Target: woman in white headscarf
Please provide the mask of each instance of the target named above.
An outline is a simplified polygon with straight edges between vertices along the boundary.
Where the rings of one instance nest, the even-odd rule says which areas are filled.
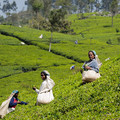
[[[55,83],[54,82],[50,77],[50,75],[48,71],[45,70],[41,72],[41,77],[43,81],[40,87],[40,89],[36,89],[36,87],[33,87],[33,91],[34,89],[37,93],[38,94],[37,101],[36,105],[44,104],[48,104],[49,103],[53,100],[54,100],[53,92],[52,91],[53,86],[54,88]]]
[[[80,70],[82,74],[82,79],[83,83],[81,84],[84,84],[88,82],[92,82],[98,78],[100,77],[99,70],[99,69],[101,65],[100,60],[98,63],[99,58],[98,60],[98,55],[96,59],[96,52],[93,50],[92,50],[88,52],[89,61],[86,61],[83,65],[81,70],[80,68]]]

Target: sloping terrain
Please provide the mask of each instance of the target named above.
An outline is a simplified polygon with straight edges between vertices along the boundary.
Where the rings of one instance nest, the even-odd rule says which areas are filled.
[[[38,120],[43,119],[50,120],[54,119],[69,120],[88,120],[95,119],[99,120],[110,119],[120,119],[120,106],[119,108],[120,101],[120,66],[120,46],[117,42],[117,35],[119,38],[119,33],[120,32],[116,33],[115,28],[108,28],[104,31],[99,28],[104,25],[99,25],[98,24],[100,33],[98,36],[98,33],[94,34],[94,22],[91,22],[91,31],[83,34],[88,37],[83,38],[79,35],[67,35],[59,33],[53,33],[52,50],[51,52],[48,52],[50,36],[50,32],[42,31],[26,28],[20,28],[12,26],[8,26],[0,25],[0,83],[0,104],[7,98],[14,89],[20,90],[19,99],[21,100],[30,103],[26,106],[22,105],[17,105],[16,110],[10,114],[6,115],[4,119],[9,120],[16,120],[14,119],[23,120]],[[100,69],[101,78],[91,83],[81,85],[82,81],[81,79],[82,77],[79,69],[82,65],[85,60],[89,60],[87,54],[89,50],[95,50],[103,64]],[[39,88],[42,81],[40,77],[40,72],[43,70],[47,70],[51,73],[51,77],[55,82],[55,86],[53,89],[55,99],[49,104],[45,105],[35,106],[37,95],[32,89],[33,85]],[[107,44],[106,41],[110,39],[110,36],[112,39],[113,44]],[[101,20],[99,17],[94,19],[93,17],[89,19],[88,24],[91,19],[96,20]],[[70,70],[71,65],[75,65],[75,70]],[[111,29],[111,35],[106,33],[106,30],[108,30]],[[43,39],[38,38],[40,34],[43,34]],[[77,45],[73,42],[77,39],[79,39]],[[86,20],[82,27],[85,29]],[[105,40],[101,39],[106,35]],[[25,42],[25,45],[21,44],[21,42]],[[93,36],[92,40],[90,36]]]

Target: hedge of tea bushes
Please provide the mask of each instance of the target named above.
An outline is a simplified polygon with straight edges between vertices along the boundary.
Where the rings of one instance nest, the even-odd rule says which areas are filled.
[[[40,73],[42,70],[48,70],[50,73],[51,77],[55,82],[56,86],[59,86],[59,83],[61,83],[66,80],[66,79],[70,77],[68,76],[75,74],[69,69],[70,67],[70,65],[63,65],[59,66],[54,66],[42,67],[40,68],[35,71],[29,71],[24,73],[14,74],[8,77],[7,77],[0,79],[1,84],[0,85],[0,104],[7,98],[14,89],[16,89],[20,91],[19,99],[24,101],[29,102],[30,107],[34,107],[35,103],[36,103],[36,99],[37,95],[32,89],[33,86],[37,86],[35,87],[39,88],[42,82],[41,78]],[[19,107],[24,107],[18,105],[18,111],[20,110]],[[21,115],[20,118],[22,119],[24,119],[24,117],[21,118]],[[26,107],[25,108],[26,110]]]
[[[120,28],[119,30],[120,26],[120,22],[119,24],[120,19],[120,15],[119,14],[115,16],[114,15],[113,23],[113,27],[111,27],[112,23],[112,18],[110,17],[100,16],[96,16],[88,15],[88,18],[82,20],[78,20],[77,15],[74,14],[67,18],[72,21],[71,28],[74,32],[74,33],[78,34],[82,34],[83,37],[88,38],[97,39],[98,41],[98,39],[103,41],[106,42],[110,39],[112,42],[112,44],[118,44],[118,41],[117,40],[119,36]]]
[[[26,40],[30,41],[28,40],[35,41],[44,43],[48,42],[47,43],[50,41],[51,37],[51,32],[39,30],[28,28],[25,27],[21,28],[14,26],[4,25],[0,25],[0,32],[3,34],[16,37],[24,41],[24,40],[28,41]],[[53,33],[53,42],[60,42],[75,41],[73,40],[77,37],[76,36],[72,36],[65,34],[54,32]],[[39,37],[42,33],[43,35],[43,39],[40,39]]]
[[[116,27],[117,28],[119,29],[120,24],[119,23],[120,16],[119,14],[115,16],[114,15],[113,23],[113,27],[111,27],[112,23],[112,19],[111,17],[103,16],[95,16],[89,15],[88,18],[81,20],[78,19],[76,14],[74,14],[70,16],[69,15],[68,20],[72,21],[72,23],[71,28],[74,29],[74,32],[77,33],[81,32],[86,33],[84,32],[93,33],[98,33],[96,34],[103,33],[107,33],[105,32],[110,33],[116,32],[114,31]]]
[[[0,85],[1,90],[0,91],[0,103],[2,103],[10,94],[12,90],[17,89],[20,91],[19,99],[30,103],[26,106],[17,106],[16,111],[7,115],[5,118],[6,120],[13,119],[52,119],[109,119],[119,119],[119,91],[119,87],[120,71],[119,67],[120,63],[120,57],[114,59],[110,58],[110,60],[103,63],[102,67],[100,69],[101,78],[92,83],[86,84],[82,86],[80,85],[82,81],[81,80],[81,74],[77,71],[70,71],[70,66],[77,63],[68,60],[65,58],[60,60],[59,56],[53,55],[52,54],[49,56],[49,52],[40,49],[30,45],[28,46],[10,46],[8,47],[2,46],[0,50],[2,54],[0,58],[5,58],[1,60],[5,62],[1,63],[3,67],[9,65],[16,66],[12,60],[18,59],[16,61],[16,65],[21,66],[25,68],[31,67],[32,65],[36,67],[35,61],[40,55],[42,59],[38,60],[38,69],[35,71],[30,71],[24,72],[17,74],[13,74],[5,78],[0,79],[1,84]],[[40,78],[40,72],[45,69],[51,73],[51,78],[55,81],[56,85],[53,89],[54,97],[55,95],[55,100],[51,102],[51,103],[47,105],[35,106],[36,99],[37,95],[32,89],[33,86],[39,87],[42,81]],[[117,52],[116,55],[117,56],[120,54],[116,51],[118,46],[112,46],[107,45],[99,47],[96,44],[97,53],[101,53],[101,57],[106,58],[109,54],[109,56],[114,57],[115,51]],[[86,45],[86,52],[81,50],[81,52],[85,55],[87,60],[87,52],[88,46]],[[70,44],[62,48],[68,48]],[[53,57],[56,57],[55,61],[53,61]],[[103,49],[107,49],[107,51],[103,51]],[[78,64],[76,65],[80,66],[83,64]],[[23,61],[25,61],[25,67],[23,62]],[[16,52],[19,55],[15,55]],[[46,61],[50,58],[48,62]],[[59,62],[56,64],[57,60]],[[39,64],[41,62],[44,64]],[[48,57],[44,57],[44,55]],[[10,59],[9,57],[10,54]]]
[[[21,67],[15,66],[1,66],[0,64],[0,79],[11,76],[12,75],[22,73]]]
[[[81,80],[81,73],[77,72],[76,74],[69,74],[70,70],[66,69],[68,67],[66,66],[60,66],[56,67],[52,66],[47,68],[50,72],[51,74],[51,78],[55,81],[56,85],[53,89],[53,91],[55,98],[50,104],[45,105],[35,106],[36,98],[37,96],[33,90],[31,89],[33,85],[36,85],[36,87],[40,87],[39,86],[42,81],[40,78],[40,71],[44,68],[40,68],[40,69],[36,71],[33,71],[12,76],[8,78],[4,78],[2,81],[1,89],[3,89],[3,92],[0,91],[2,96],[0,100],[4,100],[5,96],[9,95],[10,91],[15,88],[20,90],[19,98],[30,103],[26,106],[22,106],[18,105],[15,111],[7,115],[4,119],[8,120],[11,119],[24,119],[22,120],[29,119],[36,119],[40,120],[45,119],[51,120],[49,119],[66,119],[64,120],[73,119],[86,119],[84,120],[91,119],[99,119],[97,120],[106,119],[119,119],[120,115],[120,110],[119,106],[120,102],[119,100],[120,96],[119,91],[120,93],[120,67],[119,69],[120,61],[120,57],[116,58],[114,58],[103,63],[102,67],[100,69],[101,78],[91,83],[86,84],[84,85],[80,85],[82,81]],[[5,81],[8,81],[8,87]],[[9,89],[5,89],[6,86]]]
[[[75,64],[76,64],[75,61],[69,60],[64,57],[56,55],[52,53],[42,50],[37,47],[31,45],[27,46],[28,45],[22,46],[14,46],[4,45],[0,45],[0,62],[1,70],[0,78],[9,76],[15,74],[22,73],[20,72],[34,71],[41,67],[56,66],[65,65],[69,64],[69,68],[70,67]]]
[[[21,45],[19,40],[17,38],[13,37],[7,36],[0,34],[0,45]]]
[[[115,57],[119,55],[120,47],[119,45],[114,46],[112,45],[98,44],[100,45],[95,44],[97,45],[93,44],[89,45],[90,44],[84,45],[79,44],[77,45],[69,44],[69,46],[68,48],[68,44],[63,44],[61,45],[57,44],[53,44],[54,50],[55,51],[61,51],[61,53],[63,53],[65,55],[71,56],[71,59],[73,59],[80,62],[83,61],[85,61],[89,59],[88,56],[88,51],[91,50],[95,50],[101,61],[104,62],[105,60],[106,59],[111,57]]]
[[[67,60],[67,59],[61,56],[54,55],[54,54],[47,51],[42,50],[37,47],[29,45],[30,46],[1,46],[0,49],[1,55],[0,53],[1,59],[1,64],[2,66],[9,65],[19,65],[24,66],[24,65],[28,66],[32,65],[37,66],[50,66],[56,64],[56,66],[62,65],[63,63],[63,65],[68,63],[68,64],[72,63],[76,63],[75,62],[71,60]]]
[[[117,26],[119,27],[118,23],[119,21],[119,16],[116,16],[115,19],[115,26],[113,27],[107,26],[109,27],[103,27],[106,25],[109,23],[110,23],[110,17],[90,16],[90,17],[84,20],[77,20],[77,21],[79,25],[83,25],[85,27],[78,27],[78,29],[77,31],[81,30],[84,35],[84,39],[82,36],[83,35],[67,35],[59,33],[53,33],[52,50],[51,50],[53,53],[61,55],[79,62],[82,62],[88,59],[87,54],[89,50],[95,50],[99,56],[102,62],[107,58],[110,57],[116,57],[119,53],[120,48],[119,45],[115,45],[115,46],[112,44],[118,44],[117,38],[119,37],[119,32],[116,32]],[[2,24],[0,27],[0,31],[3,33],[11,35],[15,37],[17,37],[28,44],[32,44],[38,46],[42,49],[44,49],[48,51],[49,47],[49,42],[51,35],[51,33],[49,32],[36,30],[32,29],[15,27],[11,26],[2,26]],[[38,38],[40,34],[43,34],[43,39]],[[73,41],[78,40],[78,45],[75,45]],[[111,41],[111,45],[105,43],[110,40]],[[86,26],[87,24],[90,29],[91,30],[87,30]],[[76,22],[71,24],[75,24],[75,26],[78,26]],[[99,22],[99,26],[95,25]],[[72,16],[76,19],[75,15]],[[107,31],[105,30],[111,30],[109,31],[105,32]]]
[[[120,46],[118,45],[109,45],[103,42],[106,40],[102,39],[105,37],[100,34],[101,38],[99,37],[97,38],[98,35],[96,35],[96,39],[87,38],[85,39],[81,39],[80,35],[74,35],[76,36],[62,34],[58,33],[53,33],[54,37],[53,38],[52,48],[51,51],[56,54],[61,55],[67,58],[72,59],[76,61],[81,62],[85,61],[88,59],[87,54],[89,50],[95,50],[99,56],[101,61],[103,62],[106,58],[111,57],[115,57],[119,54]],[[40,47],[40,48],[48,51],[49,47],[49,42],[48,42],[50,38],[50,32],[46,32],[45,36],[42,40],[39,38],[38,37],[38,32],[44,32],[45,34],[45,31],[40,31],[32,29],[25,28],[21,28],[10,26],[12,27],[8,26],[0,26],[0,31],[5,32],[5,34],[13,35],[14,33],[14,37],[16,37],[28,44],[31,44]],[[78,39],[78,43],[77,45],[73,42],[77,39]],[[110,37],[114,40],[114,35],[113,33],[113,37],[111,33],[111,35]],[[59,41],[60,42],[55,42],[55,41]],[[9,31],[8,29],[10,27]],[[90,38],[89,34],[88,35]],[[95,33],[94,36],[95,38]],[[107,35],[108,36],[109,38],[109,35]]]
[[[46,115],[42,115],[47,119],[51,119],[55,117],[55,119],[119,119],[120,113],[119,103],[120,103],[119,99],[120,97],[119,90],[120,92],[120,68],[118,67],[120,64],[120,58],[115,59],[117,60],[112,60],[108,62],[104,63],[103,67],[102,67],[100,72],[101,74],[101,78],[98,80],[92,83],[87,84],[82,86],[79,86],[80,82],[82,82],[77,78],[81,78],[82,77],[75,78],[74,80],[74,77],[69,79],[66,83],[66,87],[64,82],[64,87],[67,88],[66,93],[62,94],[64,96],[62,96],[58,98],[62,101],[56,101],[57,103],[53,109],[54,109],[52,113],[47,111],[49,114],[50,115],[45,114],[46,112],[44,114]],[[68,81],[68,85],[67,83]],[[57,105],[57,109],[56,107]]]

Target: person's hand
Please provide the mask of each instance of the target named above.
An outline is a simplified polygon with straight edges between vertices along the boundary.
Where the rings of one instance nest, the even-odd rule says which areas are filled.
[[[83,73],[84,69],[83,71],[83,68],[80,68],[80,72]]]
[[[28,104],[28,103],[21,101],[21,103],[19,104],[24,105],[22,104],[26,105]]]
[[[50,91],[51,90],[47,91],[50,92]]]
[[[91,67],[87,66],[85,66],[85,69],[90,70],[91,70]]]
[[[17,101],[17,104],[21,104],[21,101]]]
[[[33,90],[36,90],[36,87],[33,87]]]

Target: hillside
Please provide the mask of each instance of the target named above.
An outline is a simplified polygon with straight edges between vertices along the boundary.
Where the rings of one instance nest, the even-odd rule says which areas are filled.
[[[26,106],[17,105],[16,110],[13,112],[5,116],[4,120],[13,120],[17,119],[21,120],[36,120],[45,119],[49,120],[53,119],[70,120],[88,120],[95,119],[99,120],[110,119],[120,119],[120,106],[119,108],[120,100],[120,47],[118,39],[120,35],[115,29],[119,29],[119,16],[116,16],[115,21],[115,25],[113,28],[109,27],[103,27],[110,23],[110,18],[103,17],[97,16],[95,17],[91,16],[90,18],[83,20],[74,20],[77,16],[70,16],[68,19],[72,21],[73,19],[72,28],[77,35],[73,35],[58,33],[53,32],[52,51],[48,53],[49,43],[51,33],[49,32],[36,30],[24,27],[22,28],[11,26],[4,25],[0,25],[0,68],[0,104],[7,98],[14,89],[20,90],[19,99],[26,102],[30,103]],[[91,83],[81,85],[82,81],[81,79],[82,77],[79,69],[82,65],[84,61],[88,60],[87,54],[89,50],[95,50],[103,64],[100,69],[101,78]],[[32,89],[34,84],[38,89],[42,81],[40,77],[40,72],[45,69],[51,73],[51,77],[55,82],[55,86],[53,89],[55,100],[49,104],[45,105],[35,106],[37,95]],[[71,65],[76,65],[75,70],[70,70]],[[111,38],[111,43],[109,44],[106,42]],[[43,39],[38,38],[43,33]],[[100,24],[95,27],[96,21]],[[73,43],[76,40],[78,40],[78,44]],[[79,34],[79,32],[85,35],[84,37]],[[79,25],[78,30],[74,27]],[[25,43],[23,46],[21,43],[21,41]],[[90,31],[86,31],[85,29],[90,29]],[[107,57],[110,59],[106,61]]]

